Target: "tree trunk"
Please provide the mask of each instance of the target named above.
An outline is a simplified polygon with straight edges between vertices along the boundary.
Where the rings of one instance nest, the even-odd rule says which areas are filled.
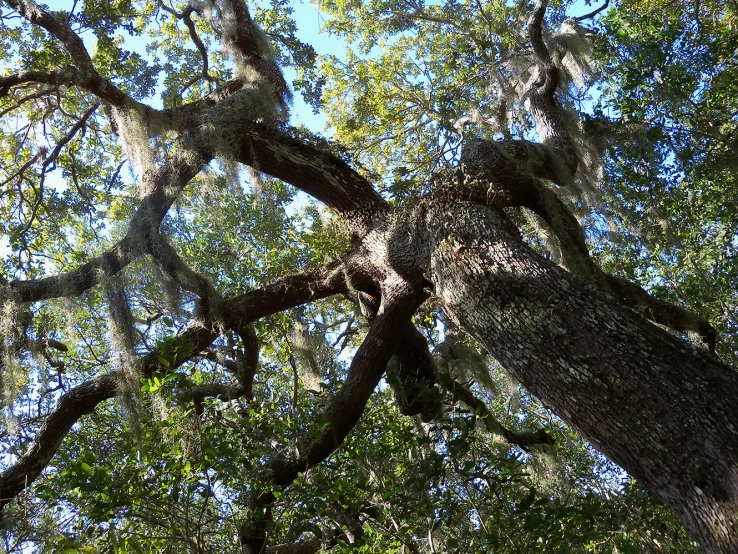
[[[707,552],[738,553],[738,373],[678,337],[660,329],[595,288],[543,258],[510,233],[506,217],[484,206],[459,203],[428,211],[427,220],[430,235],[423,262],[450,317],[478,341],[530,391],[599,449],[658,495]]]

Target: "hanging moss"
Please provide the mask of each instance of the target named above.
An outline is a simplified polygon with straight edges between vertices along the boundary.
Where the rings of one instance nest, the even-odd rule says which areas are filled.
[[[108,304],[108,328],[113,356],[118,370],[117,374],[118,378],[117,385],[121,393],[118,397],[134,438],[140,449],[142,444],[141,429],[141,403],[140,394],[142,373],[136,358],[135,350],[136,340],[133,315],[131,309],[130,302],[122,276],[117,276],[105,282],[106,296]]]
[[[300,379],[303,385],[307,390],[320,391],[322,386],[322,372],[318,360],[318,349],[322,341],[320,337],[311,335],[307,326],[301,319],[297,318],[294,324],[294,330],[292,338],[292,348],[299,365],[300,373]]]
[[[0,395],[6,412],[6,416],[10,416],[13,403],[18,393],[27,380],[27,375],[20,361],[20,355],[21,347],[25,337],[24,320],[21,301],[11,287],[4,282],[0,282]]]

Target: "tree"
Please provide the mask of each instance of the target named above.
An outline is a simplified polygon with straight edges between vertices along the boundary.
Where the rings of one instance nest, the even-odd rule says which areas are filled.
[[[606,271],[589,252],[592,245],[610,267],[628,247],[627,273],[670,267],[669,281],[696,287],[694,276],[719,266],[702,258],[695,274],[684,270],[694,239],[706,227],[723,241],[709,250],[716,261],[735,249],[734,212],[720,211],[721,221],[704,223],[694,209],[675,233],[666,216],[680,214],[675,203],[649,204],[648,195],[681,193],[716,207],[727,203],[710,188],[719,176],[734,191],[734,82],[735,8],[697,4],[691,17],[698,26],[694,62],[661,60],[659,47],[691,37],[682,8],[660,34],[646,6],[609,12],[596,53],[622,84],[599,104],[577,93],[598,78],[586,55],[584,24],[602,11],[567,20],[564,6],[516,4],[325,3],[335,31],[359,42],[361,51],[318,71],[314,49],[298,41],[284,1],[260,10],[235,0],[186,4],[114,2],[54,13],[27,0],[6,0],[2,20],[3,61],[12,70],[0,80],[5,231],[11,254],[2,280],[4,409],[8,434],[23,416],[23,435],[7,439],[9,459],[0,479],[0,498],[11,537],[27,518],[14,499],[33,490],[39,530],[49,518],[57,529],[74,510],[116,549],[170,549],[305,552],[380,539],[370,535],[383,527],[398,548],[419,553],[418,535],[397,523],[430,514],[428,551],[437,522],[465,517],[444,503],[445,514],[434,514],[437,499],[461,489],[476,514],[461,529],[483,533],[488,548],[502,539],[487,523],[502,520],[523,535],[555,537],[549,523],[563,516],[579,522],[575,537],[590,541],[609,524],[594,517],[605,504],[611,516],[633,501],[644,514],[658,508],[629,491],[619,507],[585,491],[566,503],[521,484],[518,471],[533,449],[550,448],[555,436],[531,419],[514,431],[489,406],[497,382],[474,345],[478,344],[539,400],[662,501],[705,552],[737,552],[738,374],[716,356],[717,332],[706,317]],[[295,85],[317,108],[325,75],[327,106],[345,149],[287,124],[290,92],[278,65],[297,67]],[[382,452],[422,457],[430,476],[444,459],[453,476],[439,483],[417,482],[382,458]],[[664,225],[643,235],[638,245],[604,244],[604,217],[628,223],[634,236],[644,215]],[[309,206],[299,226],[289,223],[283,208],[293,196],[289,184],[329,208],[334,219]],[[476,421],[518,450],[493,456],[485,439],[469,438]],[[710,301],[724,308],[735,267],[715,277]],[[400,414],[416,417],[417,430],[395,412],[384,390],[366,407],[385,373]],[[326,348],[329,339],[355,350],[346,371]],[[123,39],[145,35],[160,26],[146,58]],[[382,497],[410,491],[384,516],[367,489]],[[463,534],[446,541],[447,550],[470,551],[475,539]],[[647,95],[639,84],[655,60],[663,67]],[[469,488],[470,484],[508,500],[509,514]],[[77,535],[51,536],[56,546],[84,551]],[[731,360],[730,313],[725,314],[721,355]],[[253,194],[244,194],[238,165],[249,166]],[[434,444],[422,423],[436,420],[442,441]],[[592,472],[593,454],[580,446],[572,450]],[[689,549],[665,518],[667,540]],[[36,406],[37,418],[19,415],[20,400]],[[632,51],[644,57],[630,70],[622,66]],[[447,415],[460,404],[471,410],[459,418]],[[374,450],[370,472],[359,461]],[[614,518],[620,531],[630,525],[622,514]],[[157,491],[143,507],[141,490]],[[274,394],[291,394],[290,402],[274,402]],[[384,424],[387,444],[373,435]],[[335,525],[315,527],[329,513]],[[125,179],[126,158],[137,178]],[[474,391],[459,372],[478,381]],[[383,45],[379,62],[368,54]],[[274,545],[279,536],[300,541]],[[146,101],[157,91],[162,105]],[[584,124],[574,115],[590,110]]]

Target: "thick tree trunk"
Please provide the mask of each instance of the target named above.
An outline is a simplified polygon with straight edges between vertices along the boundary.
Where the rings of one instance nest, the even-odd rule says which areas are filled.
[[[738,553],[738,373],[677,337],[653,325],[588,284],[541,257],[508,232],[505,217],[484,206],[462,203],[430,210],[427,219],[430,238],[423,262],[450,317],[483,345],[507,369],[536,396],[608,456],[655,492],[707,552]]]

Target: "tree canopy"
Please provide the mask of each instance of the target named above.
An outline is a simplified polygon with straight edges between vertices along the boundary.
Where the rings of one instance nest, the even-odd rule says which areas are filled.
[[[738,3],[713,0],[522,1],[322,0],[315,3],[334,49],[320,54],[300,33],[291,1],[68,0],[45,5],[28,0],[3,0],[0,4],[0,445],[0,525],[4,552],[19,552],[467,553],[480,552],[736,552],[738,542],[738,224]],[[293,124],[294,100],[328,119],[326,135]]]

